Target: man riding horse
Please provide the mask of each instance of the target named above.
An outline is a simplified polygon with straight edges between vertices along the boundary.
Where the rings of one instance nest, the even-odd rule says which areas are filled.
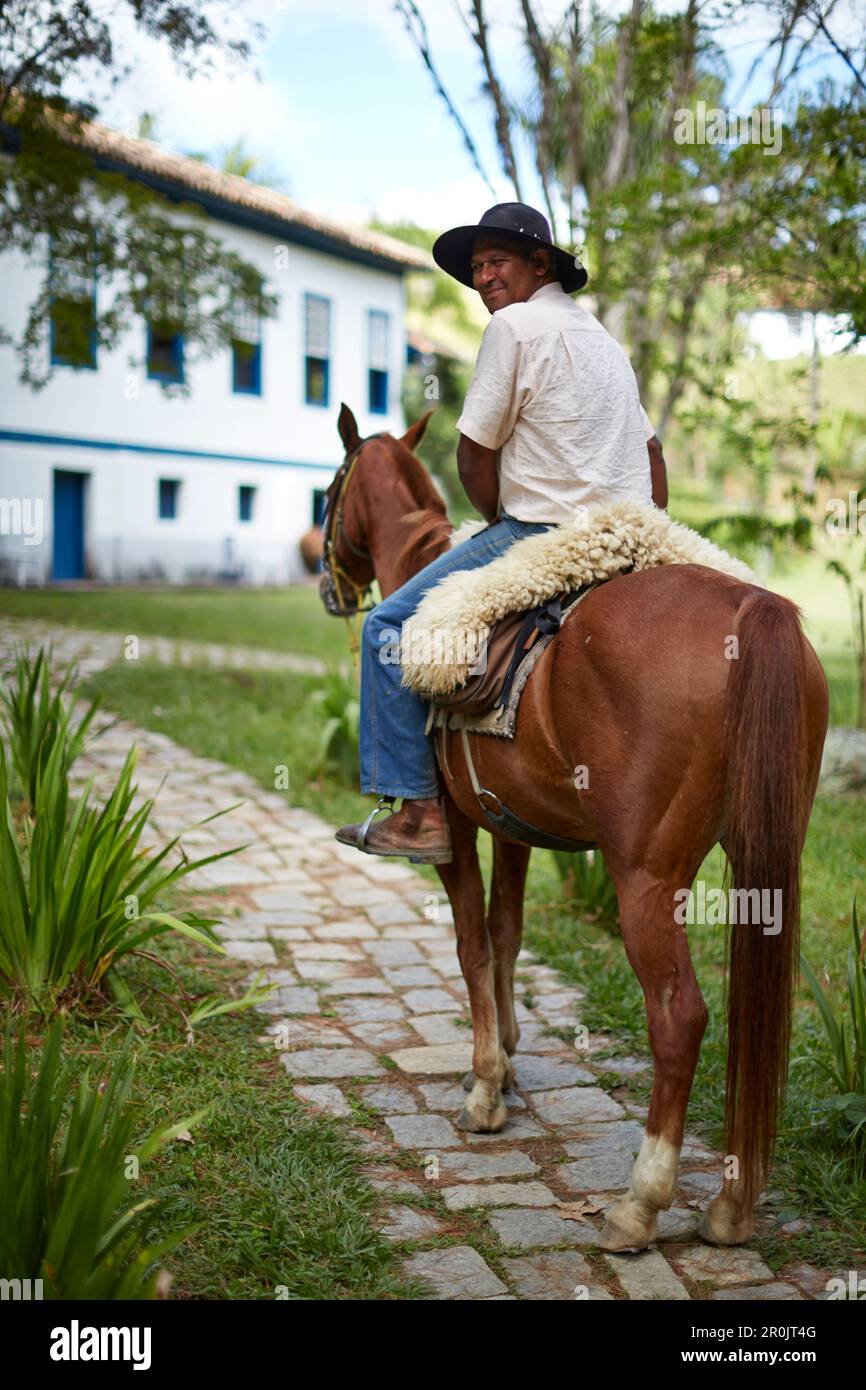
[[[370,829],[354,824],[337,831],[337,840],[383,856],[409,855],[415,862],[450,863],[453,849],[431,740],[425,733],[427,701],[401,684],[400,663],[386,660],[385,633],[399,631],[430,587],[452,573],[488,564],[521,538],[573,520],[576,508],[619,499],[667,505],[666,471],[661,446],[641,404],[635,376],[625,351],[589,311],[568,297],[587,283],[587,273],[573,254],[554,245],[543,214],[522,203],[504,203],[487,210],[478,224],[454,228],[439,237],[431,250],[438,265],[461,283],[477,290],[491,316],[480,346],[474,375],[459,419],[458,474],[469,499],[489,525],[438,557],[380,603],[365,624],[362,641],[360,746],[361,792],[402,799],[401,809]]]

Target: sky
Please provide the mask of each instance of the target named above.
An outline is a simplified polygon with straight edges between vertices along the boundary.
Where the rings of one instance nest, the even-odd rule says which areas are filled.
[[[493,190],[475,170],[459,135],[390,0],[243,0],[227,7],[242,18],[262,22],[268,34],[255,48],[260,81],[249,72],[233,75],[223,65],[210,77],[190,79],[176,69],[166,47],[139,36],[128,23],[115,30],[132,73],[102,104],[102,118],[119,129],[134,130],[141,111],[157,115],[159,142],[175,150],[211,153],[242,139],[289,195],[308,209],[349,221],[364,222],[374,215],[435,228],[475,221],[486,207],[514,196],[500,172],[477,51],[461,21],[456,0],[417,0],[428,26],[433,56],[449,91],[470,128]],[[527,89],[529,76],[528,58],[521,45],[518,0],[488,0],[492,46],[503,86],[516,93]],[[743,87],[752,60],[764,50],[768,22],[755,15],[725,28],[725,50],[733,76],[731,92]],[[766,90],[766,62],[738,105],[743,112]],[[535,10],[541,20],[561,17],[566,0],[536,0]],[[541,206],[541,192],[524,157],[525,200]],[[837,0],[850,18],[863,14],[864,0]],[[624,0],[607,0],[606,11],[621,11]],[[680,8],[670,0],[661,0],[660,8]]]

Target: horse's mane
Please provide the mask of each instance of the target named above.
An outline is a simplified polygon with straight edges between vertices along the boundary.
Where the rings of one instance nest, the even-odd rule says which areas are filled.
[[[406,514],[402,519],[402,524],[409,528],[409,533],[396,559],[397,572],[408,578],[447,550],[454,527],[444,512],[431,509],[419,509]]]
[[[402,478],[408,486],[417,508],[405,514],[400,521],[407,531],[404,542],[396,558],[396,571],[408,578],[447,550],[454,527],[447,515],[445,504],[422,463],[409,450],[401,451],[400,468]]]

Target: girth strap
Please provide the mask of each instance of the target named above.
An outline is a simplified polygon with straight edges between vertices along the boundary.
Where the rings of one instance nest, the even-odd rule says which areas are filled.
[[[474,765],[467,733],[465,726],[460,726],[464,754],[473,791],[484,816],[493,830],[509,838],[534,846],[569,852],[583,851],[595,847],[594,842],[576,841],[557,836],[537,828],[511,811],[494,792],[480,785]],[[491,798],[499,808],[498,812],[491,811],[484,803],[483,797]]]

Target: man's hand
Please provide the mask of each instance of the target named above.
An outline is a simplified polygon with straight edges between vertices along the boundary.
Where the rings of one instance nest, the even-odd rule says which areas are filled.
[[[668,490],[665,461],[663,455],[661,444],[657,436],[653,435],[647,442],[651,476],[652,498],[655,505],[661,509],[666,509],[668,500]]]
[[[493,522],[498,514],[499,498],[498,451],[484,447],[461,433],[457,450],[457,461],[460,480],[471,503],[488,522]]]

